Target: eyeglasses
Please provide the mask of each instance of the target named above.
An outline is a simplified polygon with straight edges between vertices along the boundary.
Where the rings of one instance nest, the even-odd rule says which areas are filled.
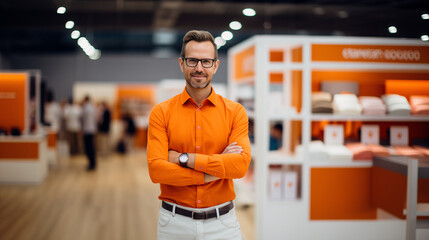
[[[182,58],[185,62],[188,67],[196,67],[201,60],[201,65],[205,68],[211,68],[216,60],[217,59],[204,59],[190,58],[186,58],[182,57]]]

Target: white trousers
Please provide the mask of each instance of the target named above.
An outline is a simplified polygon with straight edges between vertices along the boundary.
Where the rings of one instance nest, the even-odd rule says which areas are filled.
[[[218,218],[213,218],[205,220],[197,220],[168,211],[161,207],[159,213],[157,236],[159,240],[226,240],[241,240],[242,236],[239,223],[235,213],[235,207],[226,214],[223,215]],[[221,207],[229,203],[228,202],[214,207],[200,209],[202,208],[191,208],[179,206],[178,207],[193,211],[206,211]]]

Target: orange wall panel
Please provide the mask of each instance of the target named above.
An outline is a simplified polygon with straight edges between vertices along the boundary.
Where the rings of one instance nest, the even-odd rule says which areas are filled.
[[[371,168],[311,168],[310,203],[310,220],[337,220],[360,219],[376,219],[376,209],[371,204]]]
[[[429,95],[429,80],[386,80],[385,85],[385,90],[386,94],[398,94],[404,96],[409,100],[410,95]]]
[[[234,80],[237,81],[248,78],[254,76],[254,67],[255,48],[256,47],[252,46],[235,55],[233,60],[234,62]]]
[[[8,131],[10,131],[12,127],[18,127],[22,132],[25,127],[25,114],[26,100],[27,78],[27,74],[23,73],[0,73],[0,116],[0,128],[4,128]]]
[[[0,160],[23,159],[25,159],[37,161],[39,156],[39,143],[31,142],[0,142]]]
[[[359,96],[375,96],[379,97],[385,93],[385,85],[386,79],[401,79],[405,80],[416,79],[416,80],[423,79],[429,79],[429,71],[412,72],[402,71],[392,71],[388,72],[382,71],[366,71],[344,70],[320,70],[316,71],[312,71],[312,91],[321,91],[321,81],[351,81],[359,83]]]

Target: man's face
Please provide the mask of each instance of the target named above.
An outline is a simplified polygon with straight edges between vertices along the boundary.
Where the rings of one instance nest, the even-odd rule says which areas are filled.
[[[209,87],[213,76],[216,72],[219,64],[219,60],[216,60],[211,68],[204,68],[200,60],[195,67],[190,67],[186,65],[185,60],[179,57],[179,63],[181,70],[184,74],[187,84],[193,88],[198,89],[206,88],[208,85]],[[185,50],[185,58],[210,59],[214,59],[214,47],[210,41],[199,42],[195,41],[191,41],[187,43]]]

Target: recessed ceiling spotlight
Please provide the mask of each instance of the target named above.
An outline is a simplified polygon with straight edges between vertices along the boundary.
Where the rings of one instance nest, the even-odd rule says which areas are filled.
[[[64,14],[66,12],[66,8],[61,6],[61,7],[58,8],[57,11],[58,14]]]
[[[397,33],[397,28],[394,26],[390,26],[388,29],[389,33],[393,33],[391,34]]]
[[[421,38],[422,41],[429,41],[429,36],[427,35],[422,35]]]
[[[216,44],[218,49],[226,44],[226,40],[225,40],[221,37],[216,37],[215,40],[215,44]]]
[[[233,30],[240,30],[242,28],[242,24],[238,21],[232,21],[229,25],[229,27]]]
[[[68,21],[67,23],[66,21],[65,28],[68,29],[72,29],[74,26],[74,22],[72,21]]]
[[[318,7],[314,8],[314,13],[317,15],[321,15],[325,14],[325,10],[321,7]]]
[[[340,18],[344,19],[349,17],[349,16],[348,12],[344,11],[338,11],[338,13],[337,13],[339,18]]]
[[[233,37],[233,36],[232,32],[228,31],[224,31],[221,35],[224,40],[228,41],[232,39]]]
[[[427,20],[429,19],[429,14],[427,13],[423,14],[421,16],[422,19]]]
[[[242,13],[246,16],[254,16],[256,15],[256,11],[254,9],[250,8],[246,8],[244,9],[243,9]]]
[[[80,37],[80,31],[76,30],[75,30],[71,33],[71,38],[74,39],[76,39]]]

